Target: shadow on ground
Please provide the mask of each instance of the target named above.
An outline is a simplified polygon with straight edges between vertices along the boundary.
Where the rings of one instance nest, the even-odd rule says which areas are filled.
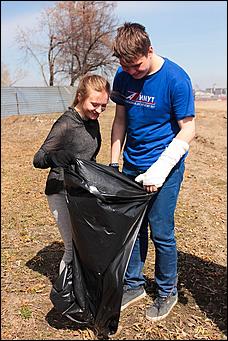
[[[203,311],[209,319],[213,321],[226,336],[227,334],[227,271],[226,267],[219,265],[215,263],[203,260],[196,256],[179,251],[178,254],[178,262],[179,266],[178,275],[178,302],[183,305],[188,304],[188,298],[183,289],[187,289],[191,294],[201,311]],[[148,285],[147,293],[154,299],[155,297],[155,289],[153,280],[146,278]]]
[[[47,246],[42,249],[30,260],[26,264],[26,266],[34,271],[36,271],[45,276],[49,279],[53,285],[58,277],[59,265],[61,260],[64,252],[64,246],[62,242],[54,242]],[[54,328],[59,329],[77,330],[78,329],[82,330],[86,328],[85,326],[79,325],[65,317],[60,313],[53,307],[48,313],[45,318],[49,325]]]
[[[182,286],[178,288],[179,294],[179,302],[182,304],[188,304],[188,299],[181,288],[187,288],[191,293],[196,303],[203,312],[205,312],[206,316],[214,322],[225,335],[227,335],[227,276],[226,267],[202,259],[193,255],[182,252],[178,252],[179,272],[179,279],[178,286]],[[48,277],[53,285],[58,276],[58,272],[59,264],[63,254],[63,243],[55,242],[38,251],[37,255],[26,263],[29,268],[42,274]],[[75,329],[82,328],[61,315],[54,308],[47,314],[46,319],[51,326],[60,329]],[[153,293],[148,290],[147,292],[153,296]],[[151,285],[150,281],[149,279],[149,285]]]
[[[40,273],[41,274],[46,276],[50,281],[53,284],[57,278],[58,277],[59,265],[63,255],[64,249],[63,243],[61,242],[53,242],[53,243],[47,246],[42,249],[30,260],[26,263],[26,266],[31,269]]]
[[[78,330],[78,329],[82,330],[88,328],[88,325],[86,326],[81,325],[68,319],[68,318],[63,316],[61,313],[57,312],[55,308],[53,307],[48,313],[45,318],[49,325],[54,328],[59,330],[59,329]]]
[[[203,312],[205,312],[206,316],[214,322],[225,335],[227,335],[227,268],[212,262],[203,260],[196,256],[182,252],[178,252],[179,266],[179,285],[180,283],[190,291],[196,303]]]

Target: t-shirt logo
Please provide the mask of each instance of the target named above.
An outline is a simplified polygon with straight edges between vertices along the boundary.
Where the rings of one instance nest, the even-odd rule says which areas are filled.
[[[155,102],[155,97],[153,96],[145,95],[142,93],[129,91],[127,92],[131,94],[127,96],[125,100],[126,100],[126,102],[132,105],[142,106],[152,108],[154,108],[156,103]]]

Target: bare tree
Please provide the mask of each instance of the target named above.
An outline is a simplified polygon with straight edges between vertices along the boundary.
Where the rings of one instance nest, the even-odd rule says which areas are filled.
[[[113,72],[115,64],[115,58],[112,57],[112,45],[113,35],[117,24],[117,20],[114,14],[114,9],[116,5],[116,1],[58,1],[54,6],[43,11],[39,26],[36,30],[31,31],[19,30],[17,36],[17,42],[27,57],[32,57],[39,66],[46,85],[53,86],[60,78],[67,82],[74,86],[75,81],[86,73],[95,71],[107,75]],[[40,36],[44,37],[45,33],[46,39],[39,39]]]
[[[54,85],[55,78],[57,74],[64,72],[61,61],[60,56],[61,51],[63,50],[64,46],[70,38],[68,35],[57,35],[58,29],[58,22],[57,7],[47,9],[43,13],[43,17],[40,23],[42,27],[47,27],[49,45],[47,51],[48,66],[49,74],[49,85],[52,86]]]
[[[116,5],[116,1],[67,1],[67,2],[58,2],[59,14],[58,22],[59,24],[59,32],[61,36],[65,34],[69,38],[60,53],[63,61],[66,68],[66,72],[70,75],[70,85],[74,85],[75,81],[86,73],[96,71],[103,73],[107,75],[114,70],[115,60],[112,56],[112,44],[113,36],[117,23],[117,21],[114,15],[114,9]]]
[[[28,60],[32,57],[39,66],[45,85],[48,86],[48,81],[45,72],[45,61],[42,60],[42,57],[40,57],[40,53],[42,56],[42,52],[38,43],[34,43],[35,30],[26,31],[19,28],[16,37],[17,44],[18,44],[20,49],[25,52],[24,60],[23,62]]]
[[[13,77],[10,73],[7,65],[3,63],[1,63],[1,86],[4,87],[10,87],[14,85],[15,85],[15,83],[24,78],[26,74],[22,69],[17,69],[14,74]]]
[[[1,85],[2,87],[11,86],[9,85],[11,82],[10,75],[7,65],[3,63],[1,63]]]
[[[40,69],[42,77],[46,86],[53,86],[56,74],[63,71],[56,68],[56,59],[65,41],[58,41],[55,36],[55,28],[52,22],[52,11],[53,10],[49,9],[42,12],[41,18],[36,29],[30,30],[26,30],[18,29],[16,40],[20,48],[25,54],[25,60],[32,58],[38,65]]]

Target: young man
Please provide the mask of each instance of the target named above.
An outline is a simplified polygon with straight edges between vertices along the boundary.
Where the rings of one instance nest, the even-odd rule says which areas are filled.
[[[174,229],[174,215],[179,192],[184,172],[184,161],[188,153],[189,145],[195,134],[195,116],[193,92],[190,78],[182,68],[168,59],[154,53],[149,37],[142,25],[135,23],[126,23],[117,30],[117,35],[114,42],[114,55],[119,59],[120,65],[115,76],[111,98],[116,104],[116,113],[113,123],[111,139],[111,165],[118,165],[122,147],[125,141],[123,156],[123,173],[142,184],[147,192],[155,192],[148,207],[147,213],[133,249],[125,276],[124,291],[121,310],[145,296],[144,286],[145,282],[142,272],[146,257],[148,246],[148,223],[150,228],[150,235],[155,247],[155,282],[157,289],[157,297],[151,306],[146,310],[146,318],[156,321],[166,317],[177,302],[178,297],[177,288],[177,253]]]

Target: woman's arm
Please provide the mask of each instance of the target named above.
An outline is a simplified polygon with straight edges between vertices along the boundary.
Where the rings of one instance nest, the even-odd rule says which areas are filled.
[[[62,150],[64,150],[65,139],[67,128],[67,123],[62,119],[58,119],[54,124],[51,129],[48,135],[40,148],[36,153],[34,156],[33,160],[33,164],[35,168],[40,168],[44,169],[49,167],[53,167],[54,165],[51,161],[49,156],[52,152],[56,152]]]

